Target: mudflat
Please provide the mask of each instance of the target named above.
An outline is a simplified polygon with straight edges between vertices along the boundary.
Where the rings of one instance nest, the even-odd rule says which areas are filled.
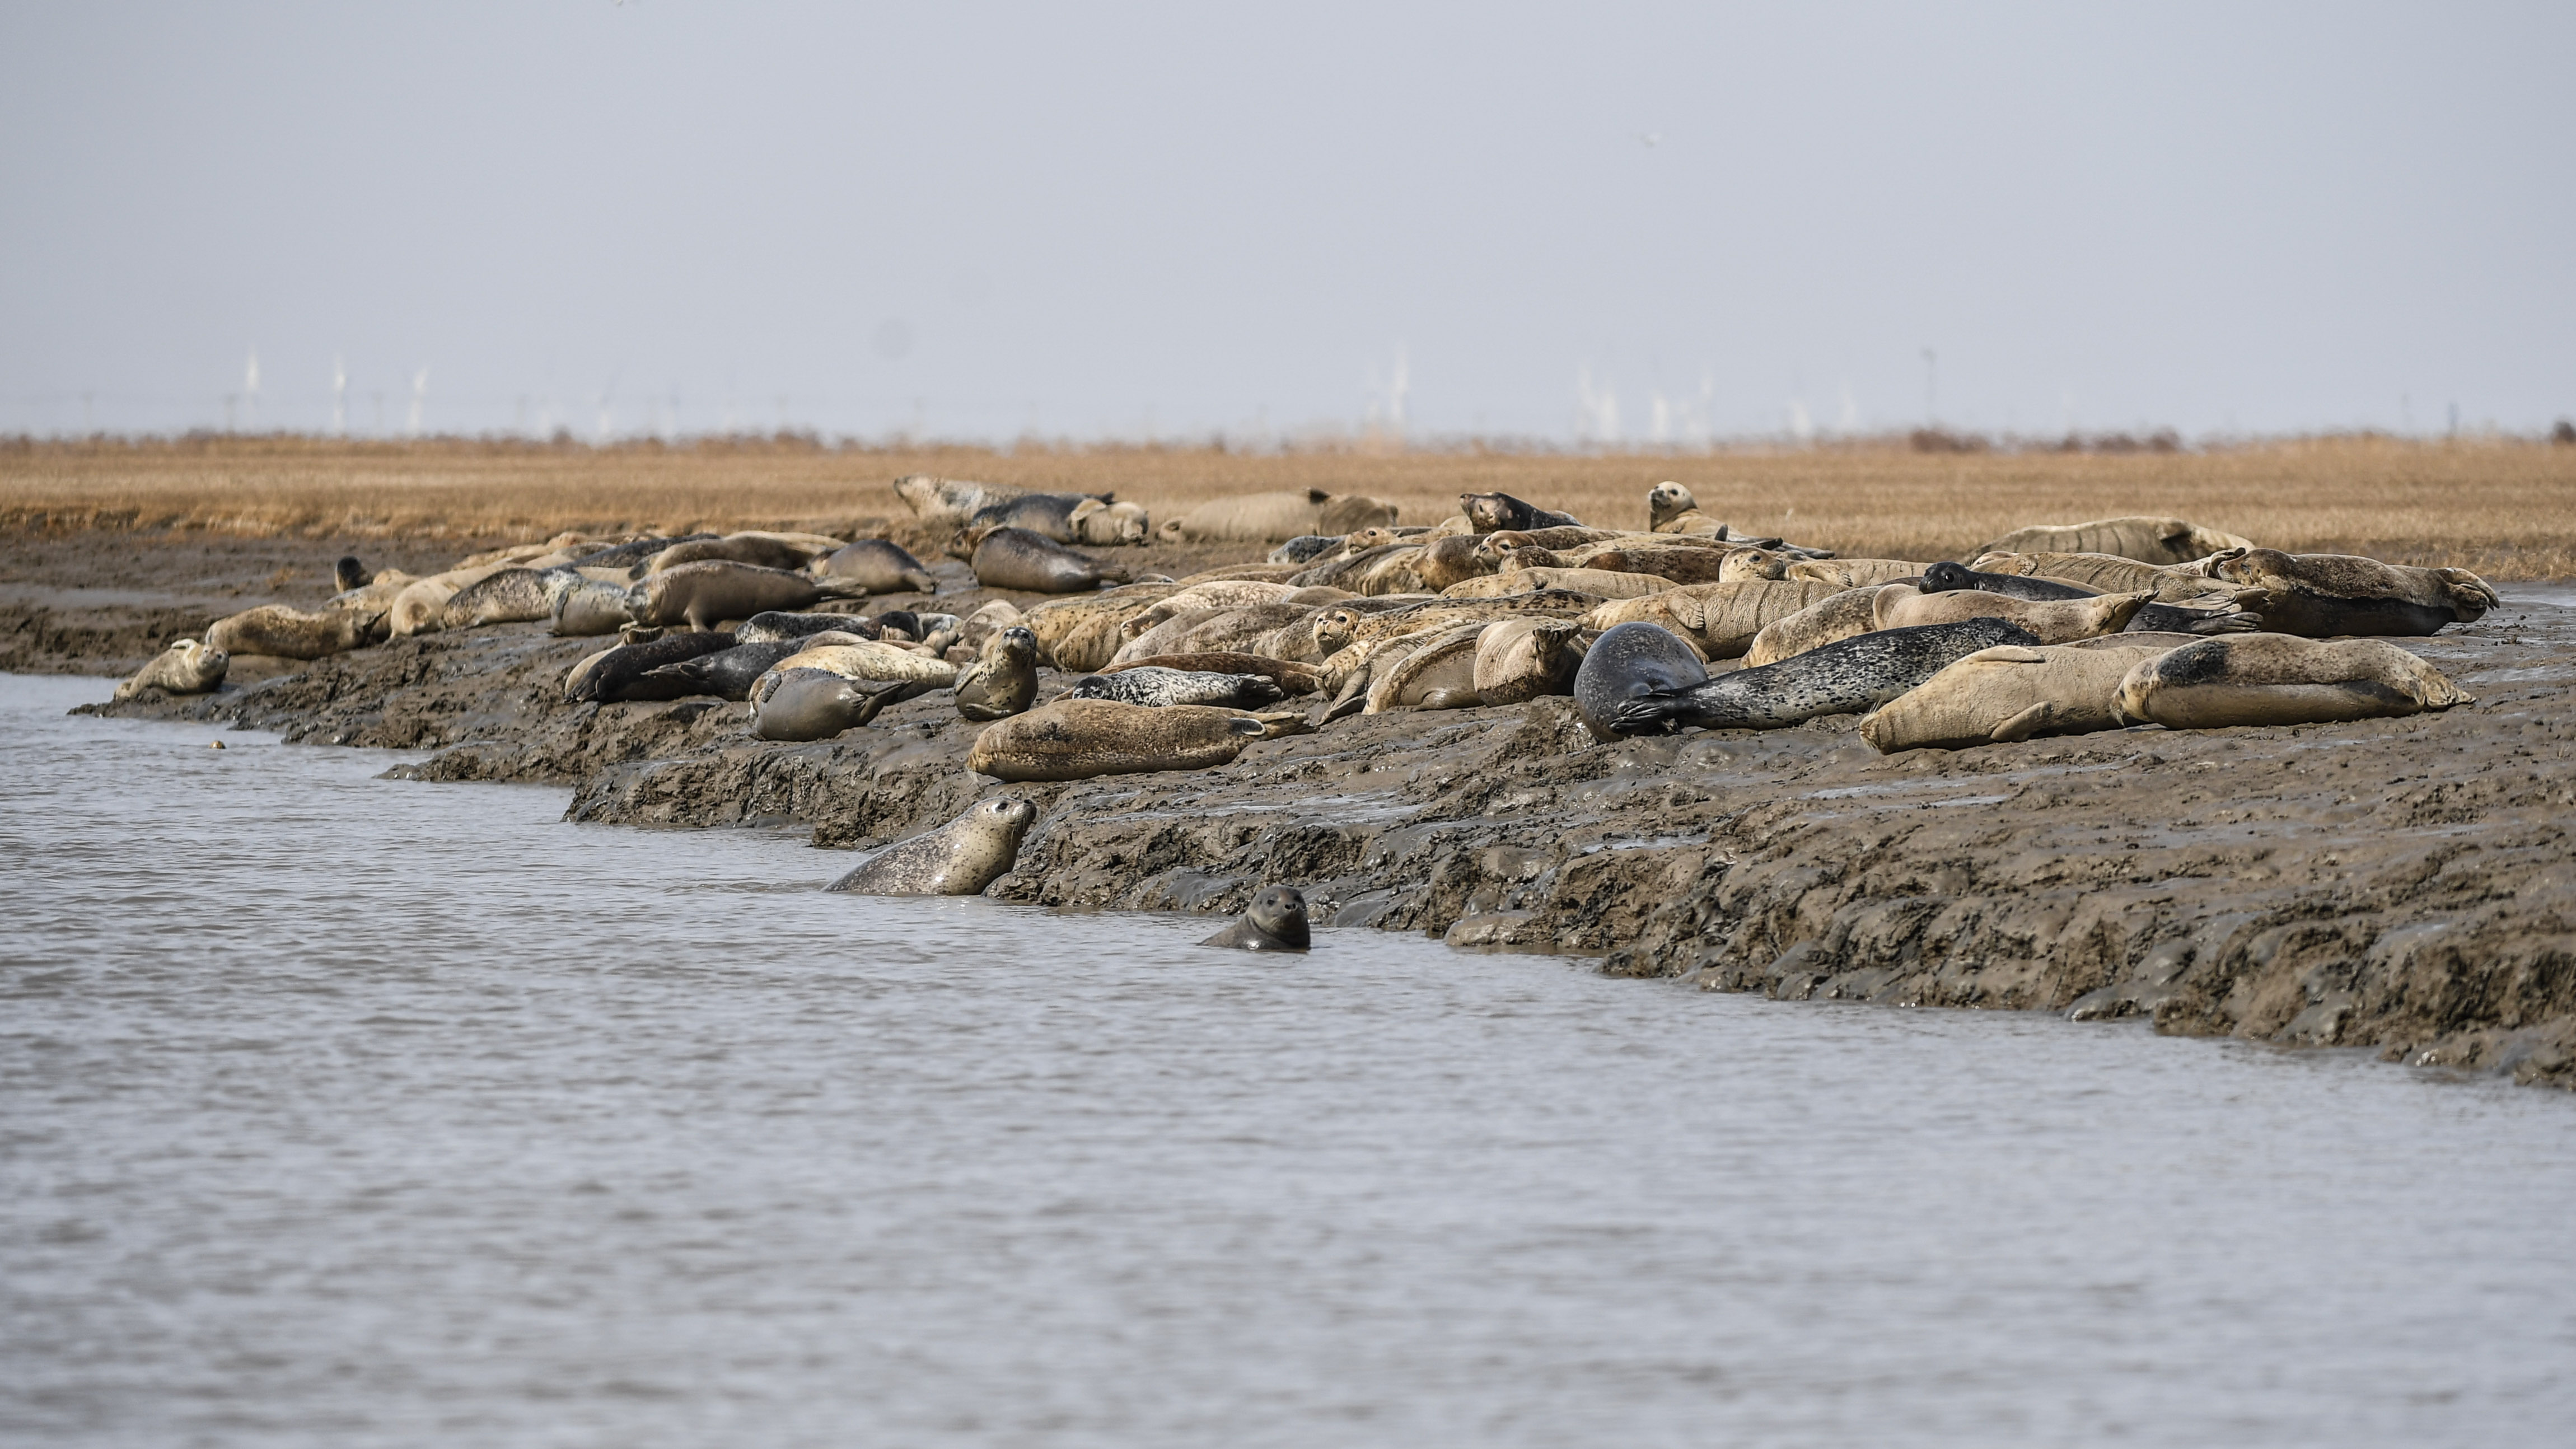
[[[810,745],[752,740],[740,703],[567,704],[561,678],[600,641],[552,638],[536,623],[429,634],[300,665],[247,671],[214,695],[102,705],[106,713],[243,724],[307,742],[433,750],[411,776],[569,784],[572,819],[653,826],[804,826],[819,847],[867,847],[940,825],[978,798],[1025,796],[1042,814],[996,896],[1068,907],[1233,912],[1270,883],[1300,886],[1320,923],[1432,932],[1464,948],[1540,948],[1598,955],[1606,972],[1779,997],[2063,1011],[2088,1020],[2147,1016],[2159,1031],[2373,1050],[2390,1059],[2576,1088],[2576,721],[2576,589],[2505,584],[2503,609],[2406,644],[2477,699],[2437,715],[2284,728],[2128,731],[1881,757],[1843,715],[1792,728],[1595,742],[1562,697],[1509,706],[1371,715],[1252,745],[1233,764],[1197,771],[1005,787],[963,768],[976,733],[942,693],[890,707],[873,726]],[[342,542],[84,531],[9,539],[0,569],[11,593],[8,669],[122,674],[173,635],[255,602],[317,603]],[[1260,553],[1259,549],[1122,549],[1122,561],[1175,574]],[[371,563],[433,568],[466,546],[348,540]],[[942,560],[939,607],[962,612],[993,596]],[[1050,671],[1041,699],[1071,681]]]

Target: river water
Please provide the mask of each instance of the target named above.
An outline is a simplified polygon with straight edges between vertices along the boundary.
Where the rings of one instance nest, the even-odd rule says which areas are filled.
[[[1418,936],[1331,930],[1305,960],[1197,949],[1216,921],[820,894],[849,858],[769,831],[667,833],[561,824],[562,790],[380,781],[392,758],[188,726],[63,717],[107,682],[0,677],[0,1435],[25,1443],[365,1445],[2285,1443],[2562,1442],[2576,1410],[2576,1103],[2563,1093],[2443,1079],[2349,1054],[2294,1053],[2032,1016],[1768,1002],[1602,978],[1554,957],[1454,954]]]

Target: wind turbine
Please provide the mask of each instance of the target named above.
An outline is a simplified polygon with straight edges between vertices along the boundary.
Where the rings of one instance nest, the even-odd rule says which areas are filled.
[[[413,380],[413,390],[408,419],[408,432],[410,437],[417,439],[422,433],[426,391],[430,372],[424,363],[416,370]]]
[[[249,429],[255,432],[257,427],[257,405],[260,380],[259,362],[254,344],[249,351],[246,359],[244,388],[245,416]]]
[[[347,378],[344,358],[335,354],[333,365],[332,431],[335,436],[346,437],[345,409]]]

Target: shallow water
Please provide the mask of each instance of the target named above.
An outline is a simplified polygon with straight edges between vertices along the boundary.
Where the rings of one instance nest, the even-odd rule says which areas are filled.
[[[0,1167],[0,1435],[69,1444],[1424,1444],[2557,1442],[2576,1407],[2576,1100],[2374,1063],[2024,1016],[1768,1002],[1602,978],[1552,957],[1457,955],[1419,937],[1335,930],[1301,961],[1195,949],[1211,919],[1057,914],[991,902],[863,900],[815,890],[850,861],[770,831],[664,833],[560,824],[564,791],[376,780],[393,758],[184,726],[62,717],[106,682],[0,677]]]

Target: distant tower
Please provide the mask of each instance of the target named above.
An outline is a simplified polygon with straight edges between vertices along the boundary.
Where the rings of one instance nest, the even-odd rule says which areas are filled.
[[[422,435],[426,391],[429,375],[428,367],[424,364],[414,373],[413,388],[408,420],[408,435],[416,439]]]
[[[346,399],[347,377],[344,358],[335,354],[333,365],[332,431],[335,436],[346,437],[345,403]]]
[[[249,430],[256,431],[258,423],[257,405],[260,382],[260,370],[255,346],[249,350],[246,360],[243,392],[245,421]]]

